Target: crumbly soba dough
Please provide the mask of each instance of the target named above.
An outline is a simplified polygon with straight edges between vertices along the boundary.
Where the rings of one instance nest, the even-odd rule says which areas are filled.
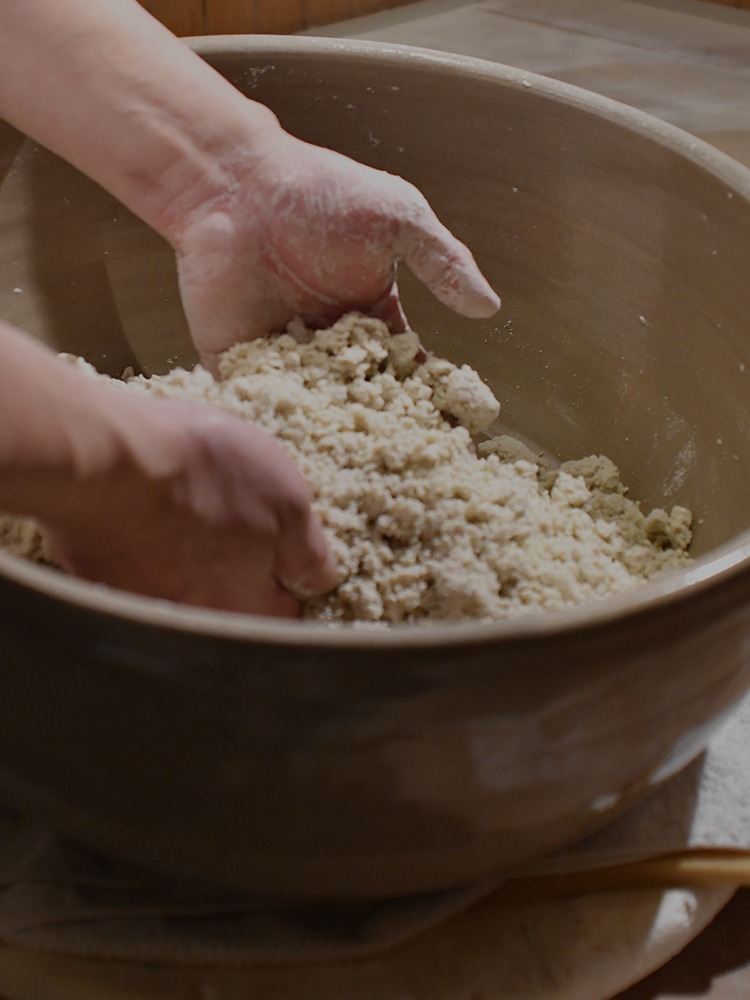
[[[28,519],[0,513],[0,549],[11,555],[39,563],[52,564],[46,541],[42,535],[35,521]]]
[[[124,391],[206,401],[254,422],[277,438],[312,484],[315,509],[323,523],[339,563],[339,584],[332,594],[305,602],[304,617],[332,622],[400,623],[425,620],[500,619],[542,609],[551,609],[634,588],[658,574],[687,563],[691,516],[683,506],[644,514],[627,496],[614,464],[600,455],[566,463],[554,471],[512,438],[500,437],[476,445],[472,436],[486,431],[499,415],[499,403],[474,370],[425,353],[414,333],[391,336],[382,322],[351,313],[329,329],[313,333],[297,321],[283,334],[235,346],[222,357],[219,382],[199,367],[192,372],[177,370],[163,377],[136,377],[119,384]],[[74,363],[94,374],[80,359]]]

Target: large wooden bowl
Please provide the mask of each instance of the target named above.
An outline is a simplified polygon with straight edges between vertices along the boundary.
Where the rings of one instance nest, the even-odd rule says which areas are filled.
[[[483,372],[498,393],[509,425],[562,459],[603,451],[618,463],[634,495],[651,504],[686,503],[696,514],[695,565],[633,593],[519,621],[359,632],[183,608],[115,592],[4,558],[0,564],[0,788],[12,802],[49,817],[69,838],[158,872],[273,895],[316,896],[400,895],[459,885],[558,847],[598,827],[701,750],[710,732],[750,683],[750,172],[673,127],[575,88],[489,63],[395,47],[316,39],[228,37],[196,42],[198,49],[248,96],[269,103],[290,131],[407,177],[422,188],[444,220],[470,246],[505,301],[500,318],[478,323],[454,317],[405,276],[407,310],[430,346]],[[60,349],[77,351],[114,374],[133,362],[154,371],[191,358],[169,249],[108,196],[57,159],[5,126],[0,137],[0,314]]]

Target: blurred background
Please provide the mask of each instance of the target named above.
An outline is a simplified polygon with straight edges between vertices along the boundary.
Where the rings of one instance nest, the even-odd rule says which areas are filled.
[[[178,35],[299,32],[414,45],[488,59],[552,77],[631,105],[693,133],[750,167],[750,0],[416,0],[193,0],[141,0],[144,6]]]
[[[178,35],[237,33],[288,33],[356,17],[404,4],[407,0],[144,0],[143,5]]]
[[[178,35],[237,33],[281,33],[294,32],[361,16],[390,8],[408,5],[411,0],[143,0],[143,5]],[[750,0],[704,0],[724,7],[750,9]]]

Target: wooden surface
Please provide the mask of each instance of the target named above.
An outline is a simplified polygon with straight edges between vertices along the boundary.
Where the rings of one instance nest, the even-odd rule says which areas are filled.
[[[603,1000],[671,956],[731,898],[732,890],[638,890],[506,907],[499,896],[487,898],[395,946],[354,960],[310,962],[224,963],[143,961],[127,962],[114,959],[81,958],[18,943],[0,945],[0,989],[5,1000],[408,1000]],[[83,943],[74,924],[69,939],[76,949]],[[285,933],[275,923],[266,929],[281,942]],[[192,953],[187,935],[183,957]],[[104,929],[101,943],[112,941]],[[131,946],[140,939],[137,934],[129,938]],[[331,944],[339,938],[333,929]]]
[[[172,31],[181,36],[205,33],[204,0],[141,0],[142,5],[151,13],[168,26]]]
[[[640,983],[621,993],[611,1000],[748,1000],[750,996],[750,889],[740,891],[707,929],[678,956],[665,966]]]
[[[178,35],[238,33],[289,33],[350,18],[401,5],[410,0],[141,0],[143,6]]]

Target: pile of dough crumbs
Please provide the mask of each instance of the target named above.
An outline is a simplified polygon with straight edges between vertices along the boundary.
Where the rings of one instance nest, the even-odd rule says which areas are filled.
[[[312,485],[315,510],[322,521],[339,564],[339,585],[330,595],[305,601],[304,617],[329,622],[393,623],[505,618],[541,609],[554,609],[636,587],[658,574],[689,562],[691,512],[680,506],[645,514],[629,499],[611,460],[597,455],[551,468],[514,439],[504,436],[476,441],[498,417],[499,403],[474,370],[425,353],[415,333],[391,336],[383,322],[352,313],[327,330],[312,332],[296,320],[281,334],[238,345],[223,354],[218,382],[201,368],[115,382],[128,392],[209,402],[261,426],[281,443]],[[0,541],[19,553],[44,557],[38,535],[12,518],[0,525]],[[93,368],[78,358],[73,363],[97,378]]]

